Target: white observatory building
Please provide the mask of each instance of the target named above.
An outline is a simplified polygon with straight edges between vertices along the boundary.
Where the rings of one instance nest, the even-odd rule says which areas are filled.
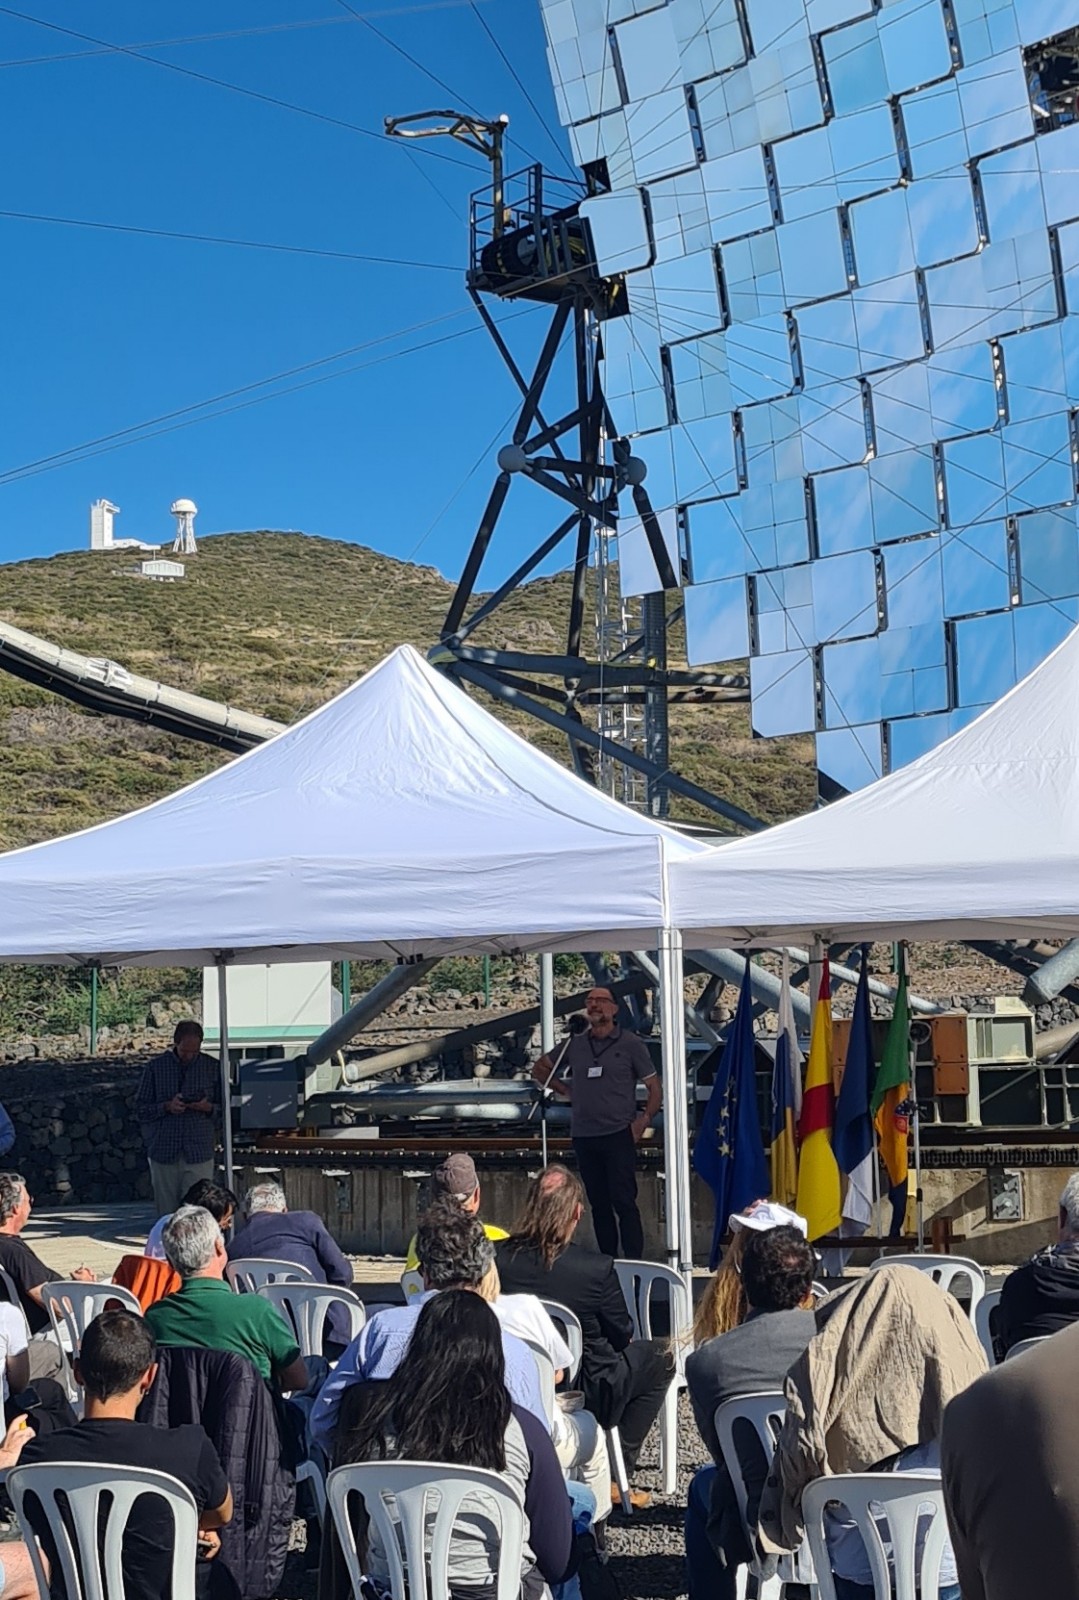
[[[197,554],[197,546],[194,529],[194,522],[197,511],[197,507],[191,499],[181,498],[173,502],[170,509],[172,515],[176,518],[177,528],[172,548],[173,553],[192,555]]]
[[[120,513],[120,507],[103,498],[92,503],[90,509],[90,551],[102,551],[124,549],[136,549],[146,551],[156,551],[157,546],[137,539],[116,539],[114,535],[114,520]]]

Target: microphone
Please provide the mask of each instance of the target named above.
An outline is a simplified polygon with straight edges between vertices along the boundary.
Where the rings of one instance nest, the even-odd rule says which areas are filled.
[[[586,1015],[582,1013],[575,1013],[570,1016],[568,1020],[569,1030],[571,1036],[581,1034],[588,1031],[590,1025]]]

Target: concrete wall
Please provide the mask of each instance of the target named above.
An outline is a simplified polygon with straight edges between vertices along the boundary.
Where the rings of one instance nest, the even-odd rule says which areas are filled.
[[[434,1162],[389,1163],[383,1158],[359,1159],[349,1171],[341,1164],[284,1165],[273,1170],[285,1187],[291,1207],[319,1212],[346,1251],[354,1254],[403,1256],[415,1227],[418,1189]],[[954,1253],[969,1255],[986,1265],[1019,1263],[1054,1237],[1059,1193],[1071,1169],[1070,1152],[1061,1152],[1060,1164],[1022,1168],[1024,1218],[1020,1223],[995,1224],[988,1221],[988,1185],[984,1168],[928,1169],[923,1175],[927,1240],[930,1219],[937,1215],[950,1217],[956,1237]],[[520,1209],[540,1161],[477,1161],[483,1193],[482,1212],[484,1219],[509,1228]],[[646,1255],[661,1260],[665,1253],[663,1199],[665,1184],[658,1166],[648,1165],[639,1174],[640,1203],[645,1224]],[[698,1265],[707,1264],[712,1234],[713,1194],[695,1178],[693,1193],[695,1259]],[[237,1169],[238,1186],[244,1187],[274,1165],[271,1156]],[[579,1235],[582,1243],[595,1243],[587,1218]]]

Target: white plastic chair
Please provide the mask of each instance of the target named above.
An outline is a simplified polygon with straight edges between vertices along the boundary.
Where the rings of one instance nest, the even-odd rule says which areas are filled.
[[[534,1358],[538,1373],[541,1399],[548,1423],[553,1425],[556,1403],[556,1391],[555,1370],[551,1355],[540,1343],[526,1337],[523,1342],[527,1345]]]
[[[1019,1341],[1008,1349],[1004,1357],[1005,1361],[1010,1361],[1016,1357],[1040,1346],[1050,1335],[1034,1337]]]
[[[927,1273],[938,1286],[954,1295],[956,1279],[966,1277],[970,1286],[970,1300],[968,1311],[971,1321],[975,1320],[977,1305],[985,1294],[986,1280],[983,1268],[976,1261],[959,1256],[922,1253],[880,1257],[871,1264],[869,1271],[883,1270],[891,1266],[910,1266]]]
[[[734,1489],[737,1507],[749,1551],[755,1552],[756,1527],[750,1524],[748,1513],[748,1489],[745,1481],[743,1464],[746,1431],[750,1428],[754,1431],[767,1468],[771,1463],[786,1410],[785,1396],[781,1391],[768,1391],[739,1396],[721,1404],[715,1412],[715,1425],[721,1449]],[[759,1596],[779,1595],[785,1583],[813,1584],[815,1580],[807,1551],[804,1546],[801,1550],[780,1558],[777,1576],[767,1578],[763,1576],[754,1554],[748,1568],[755,1577]],[[738,1444],[743,1445],[743,1455],[739,1455]]]
[[[251,1258],[237,1258],[226,1265],[225,1276],[233,1290],[239,1293],[256,1293],[264,1284],[287,1282],[312,1283],[316,1281],[309,1269],[300,1265],[282,1260]]]
[[[304,1481],[309,1481],[312,1486],[317,1518],[320,1529],[324,1529],[327,1502],[326,1487],[326,1480],[321,1461],[308,1457],[297,1465],[295,1475],[297,1487]]]
[[[974,1320],[975,1330],[985,1352],[990,1369],[997,1364],[990,1325],[990,1316],[1000,1303],[1001,1289],[987,1290],[977,1304]]]
[[[323,1352],[323,1338],[327,1316],[335,1305],[343,1305],[348,1309],[350,1324],[347,1343],[358,1336],[366,1321],[366,1309],[353,1290],[328,1285],[287,1281],[263,1283],[255,1292],[275,1306],[292,1328],[303,1356],[321,1356]]]
[[[940,1563],[948,1532],[939,1475],[924,1477],[913,1473],[834,1475],[812,1481],[802,1493],[802,1515],[815,1568],[820,1600],[835,1600],[835,1589],[825,1534],[825,1508],[838,1501],[857,1524],[872,1570],[875,1600],[917,1600],[917,1596],[934,1596],[938,1593]]]
[[[360,1494],[385,1552],[392,1600],[449,1600],[449,1554],[453,1526],[461,1514],[487,1522],[493,1512],[499,1526],[498,1537],[496,1600],[517,1600],[520,1590],[525,1521],[523,1504],[515,1488],[494,1471],[418,1461],[380,1462],[338,1467],[327,1479],[327,1498],[349,1573],[354,1600],[363,1600],[361,1584],[363,1578],[349,1506],[350,1496]]]
[[[407,1304],[424,1292],[424,1280],[421,1272],[417,1269],[407,1269],[401,1273],[400,1285]]]
[[[574,1311],[559,1302],[542,1299],[541,1304],[569,1348],[571,1356],[571,1364],[565,1375],[567,1384],[572,1384],[578,1376],[583,1358],[584,1341],[582,1324]]]
[[[663,1494],[673,1494],[677,1486],[678,1393],[686,1385],[684,1368],[693,1316],[690,1292],[682,1276],[671,1267],[649,1262],[629,1260],[615,1262],[615,1268],[633,1324],[635,1338],[648,1339],[655,1337],[652,1330],[652,1309],[655,1290],[660,1285],[665,1286],[670,1310],[670,1336],[676,1362],[675,1374],[665,1396],[660,1414],[660,1461]]]
[[[121,1600],[125,1592],[122,1568],[123,1533],[135,1503],[148,1493],[167,1503],[173,1522],[170,1600],[194,1600],[197,1551],[198,1512],[193,1496],[184,1485],[163,1472],[127,1467],[70,1463],[19,1465],[9,1471],[7,1483],[32,1562],[41,1597],[49,1596],[49,1582],[25,1504],[27,1495],[36,1497],[51,1530],[67,1600]],[[107,1496],[103,1540],[99,1537],[103,1495]],[[66,1517],[57,1496],[68,1509]]]
[[[54,1334],[63,1356],[66,1386],[71,1397],[77,1400],[78,1394],[71,1363],[78,1356],[83,1336],[90,1322],[111,1304],[118,1301],[121,1307],[141,1317],[142,1309],[137,1297],[127,1289],[116,1285],[92,1283],[75,1280],[60,1280],[41,1285],[42,1299],[48,1312]]]
[[[566,1378],[571,1384],[578,1376],[583,1358],[584,1344],[583,1326],[577,1314],[562,1303],[544,1299],[541,1304],[562,1335],[571,1353],[571,1366]],[[613,1426],[605,1430],[612,1473],[619,1492],[621,1509],[626,1516],[632,1515],[629,1483],[618,1427]]]

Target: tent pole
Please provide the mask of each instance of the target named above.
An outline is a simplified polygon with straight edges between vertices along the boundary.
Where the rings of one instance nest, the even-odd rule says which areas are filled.
[[[231,1073],[229,1056],[228,1009],[227,986],[227,964],[224,956],[219,956],[216,961],[218,980],[219,1040],[219,1059],[222,1117],[222,1133],[225,1173],[225,1185],[230,1191],[234,1188],[231,1087]]]
[[[669,1264],[684,1277],[691,1297],[693,1271],[689,1131],[684,1013],[683,942],[680,932],[670,927],[658,930],[658,964],[660,976],[660,1013],[664,1099],[664,1153],[666,1173],[666,1240]],[[671,1328],[672,1336],[687,1331]]]
[[[548,952],[542,952],[539,956],[540,1030],[540,1045],[542,1053],[549,1054],[555,1044],[554,988],[553,955]]]

